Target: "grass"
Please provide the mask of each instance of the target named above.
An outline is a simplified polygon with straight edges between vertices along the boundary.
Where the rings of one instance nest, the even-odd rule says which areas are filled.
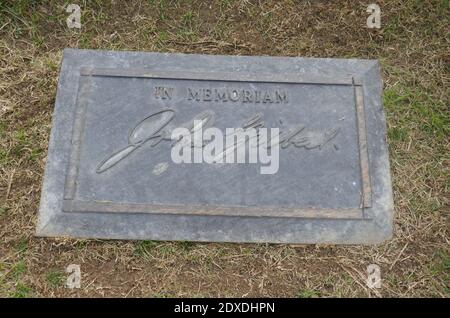
[[[46,280],[49,285],[54,288],[56,287],[60,287],[63,285],[63,281],[64,275],[62,271],[58,269],[52,269],[46,273]]]
[[[135,250],[135,254],[138,256],[143,256],[149,253],[150,251],[158,246],[158,243],[154,241],[143,240],[145,241],[140,241],[136,243]]]
[[[14,298],[26,298],[32,296],[32,288],[26,284],[23,280],[27,273],[28,268],[27,267],[23,260],[21,260],[11,266],[8,271],[8,266],[0,263],[0,291],[3,295],[3,297],[6,296]],[[4,273],[6,270],[6,274]]]
[[[7,207],[2,207],[4,206],[0,207],[0,216],[4,215],[4,213],[5,215],[8,209]]]
[[[17,262],[19,263],[14,264],[9,273],[9,276],[13,279],[17,280],[17,279],[21,278],[26,271],[27,269],[25,263],[22,261]]]
[[[28,239],[24,237],[22,237],[19,241],[14,247],[15,250],[19,253],[25,252],[27,250],[28,246]]]
[[[303,291],[299,291],[299,293],[297,295],[298,298],[315,298],[319,297],[319,295],[316,291],[312,290],[301,290]]]
[[[15,286],[15,290],[10,295],[11,298],[27,298],[31,297],[32,289],[21,282],[20,282]]]
[[[449,107],[450,103],[449,76],[449,5],[447,0],[420,1],[412,0],[381,1],[382,18],[380,31],[365,29],[366,4],[358,1],[252,1],[244,0],[184,1],[162,0],[114,2],[91,1],[82,3],[82,30],[68,30],[65,21],[67,15],[60,1],[7,0],[0,3],[0,296],[8,297],[115,296],[119,297],[216,296],[254,297],[263,296],[296,297],[449,297],[449,190],[450,182]],[[65,47],[216,54],[377,58],[381,61],[384,86],[383,102],[387,119],[389,149],[395,202],[395,235],[392,240],[378,246],[234,244],[142,241],[138,242],[97,240],[43,239],[33,238],[62,51]],[[82,289],[70,290],[61,286],[68,274],[64,271],[69,264],[79,264],[82,272]],[[366,268],[371,263],[381,267],[382,288],[370,291],[365,285]]]
[[[400,87],[397,85],[385,91],[383,100],[385,107],[389,109],[393,114],[403,112],[402,120],[397,124],[402,124],[404,131],[408,123],[419,121],[419,125],[418,129],[424,134],[428,135],[432,135],[440,141],[445,141],[450,132],[450,113],[444,100],[435,99],[432,95],[417,89],[412,90],[408,87]]]

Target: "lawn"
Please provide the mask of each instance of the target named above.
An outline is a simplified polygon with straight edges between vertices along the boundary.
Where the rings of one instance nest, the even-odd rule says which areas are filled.
[[[450,245],[449,241],[450,131],[450,9],[448,0],[376,0],[381,8],[381,29],[368,29],[366,7],[373,1],[252,1],[248,0],[180,1],[161,0],[141,1],[73,1],[81,6],[81,29],[68,29],[65,8],[71,1],[0,0],[0,297],[100,297],[104,296],[137,297],[277,296],[282,297],[450,297]],[[388,123],[388,137],[395,206],[395,231],[393,240],[377,246],[292,245],[90,240],[35,238],[34,233],[62,50],[67,47],[99,49],[218,54],[359,58],[380,59],[384,88],[383,101]],[[65,269],[70,264],[79,264],[81,268],[81,289],[69,289],[64,286],[67,276]],[[380,265],[382,281],[381,288],[372,290],[366,286],[366,267],[371,264]]]

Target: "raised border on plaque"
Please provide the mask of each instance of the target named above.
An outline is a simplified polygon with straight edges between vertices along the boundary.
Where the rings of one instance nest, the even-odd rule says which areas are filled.
[[[316,78],[311,77],[305,78],[292,74],[275,75],[271,74],[258,74],[257,78],[241,74],[228,73],[182,72],[167,71],[159,72],[147,69],[86,68],[81,68],[80,73],[80,83],[77,95],[75,118],[72,134],[72,147],[65,185],[64,193],[63,212],[71,212],[136,213],[172,214],[197,215],[234,216],[309,218],[320,219],[353,219],[367,220],[371,219],[364,212],[365,208],[371,208],[372,195],[368,156],[363,84],[357,78],[351,77],[329,78],[324,77]],[[77,200],[75,196],[80,150],[87,106],[86,100],[89,94],[91,76],[147,78],[206,81],[233,82],[276,83],[315,85],[344,85],[353,87],[355,106],[361,181],[361,200],[359,208],[323,208],[309,207],[295,208],[264,206],[259,207],[247,206],[190,205],[142,204],[126,203],[103,201],[87,201]]]

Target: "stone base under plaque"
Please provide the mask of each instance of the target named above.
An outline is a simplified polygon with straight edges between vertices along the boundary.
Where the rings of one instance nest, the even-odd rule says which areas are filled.
[[[240,242],[368,244],[380,243],[392,237],[393,205],[386,137],[385,120],[381,101],[382,87],[378,62],[372,60],[190,55],[65,49],[59,80],[37,227],[37,236],[62,236],[88,238]],[[279,169],[275,174],[261,175],[259,164],[175,164],[171,160],[170,130],[199,114],[214,114],[214,125],[219,128],[236,127],[255,115],[267,127],[276,127],[287,134],[299,127],[296,138],[285,137],[279,156]]]

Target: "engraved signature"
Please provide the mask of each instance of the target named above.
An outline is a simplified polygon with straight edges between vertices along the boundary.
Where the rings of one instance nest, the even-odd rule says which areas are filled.
[[[150,147],[155,147],[162,141],[172,141],[171,133],[173,129],[166,126],[175,118],[175,111],[172,109],[163,109],[151,114],[139,122],[130,132],[128,138],[128,145],[109,156],[101,162],[96,169],[96,173],[101,173],[116,165],[122,160],[130,155],[136,150],[148,142],[153,141]],[[335,137],[339,132],[339,128],[332,128],[323,133],[319,132],[305,131],[305,125],[299,125],[294,128],[279,133],[278,143],[270,139],[267,143],[267,149],[278,145],[283,149],[287,148],[292,145],[298,148],[312,149],[316,148],[320,148]],[[215,121],[215,113],[209,109],[196,115],[190,120],[178,126],[188,129],[192,136],[199,129],[211,127]],[[243,122],[240,128],[244,132],[250,128],[257,129],[264,127],[263,115],[258,113]],[[234,150],[238,145],[237,144],[227,148],[216,156],[218,158],[229,152]],[[172,143],[172,147],[177,143],[186,141],[181,137]],[[192,137],[189,142],[193,148],[195,143]],[[257,133],[256,138],[260,137]],[[267,141],[259,141],[259,143]],[[202,146],[206,145],[203,142]]]

